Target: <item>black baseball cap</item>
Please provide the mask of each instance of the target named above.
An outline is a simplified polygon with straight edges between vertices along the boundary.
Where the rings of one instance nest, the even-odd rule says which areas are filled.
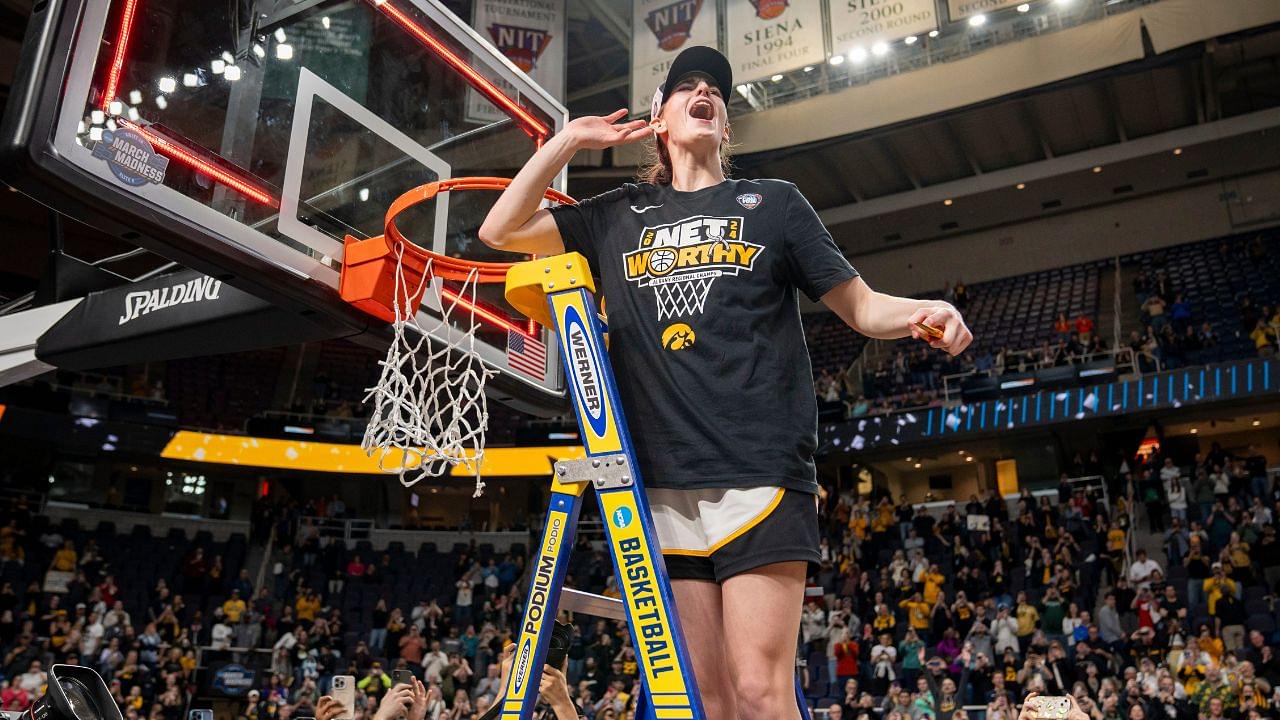
[[[707,46],[692,46],[679,53],[671,65],[664,83],[655,92],[651,107],[651,117],[656,117],[665,101],[675,86],[686,76],[692,73],[702,73],[710,77],[724,99],[728,101],[733,85],[731,65],[725,56],[714,48]]]

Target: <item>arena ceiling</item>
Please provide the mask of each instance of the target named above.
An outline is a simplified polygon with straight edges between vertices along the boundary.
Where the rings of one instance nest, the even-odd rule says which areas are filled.
[[[851,255],[903,243],[910,243],[1110,201],[1124,188],[1137,193],[1164,191],[1178,185],[1211,180],[1264,161],[1280,165],[1280,160],[1250,155],[1248,141],[1215,141],[1188,148],[1180,166],[1169,168],[1166,154],[1125,158],[1124,164],[1108,167],[1107,183],[1083,182],[1079,172],[1061,161],[1094,151],[1137,146],[1135,142],[1280,108],[1280,27],[1270,26],[1191,46],[1126,65],[981,104],[864,133],[739,157],[737,175],[747,177],[780,177],[797,183]],[[574,115],[609,112],[628,103],[630,0],[570,0],[567,104]],[[0,102],[6,97],[31,0],[0,0]],[[44,241],[26,244],[0,273],[0,303],[30,289],[43,266]],[[939,199],[985,183],[1012,187],[1021,169],[1062,170],[1059,177],[1036,180],[1033,193],[978,196],[959,215]],[[610,167],[606,156],[605,166],[571,171],[570,193],[582,198],[609,188],[634,174],[633,167]],[[67,249],[97,259],[131,249],[121,241],[72,224]],[[39,210],[20,197],[0,198],[0,221],[35,238],[47,231],[28,219]],[[162,264],[159,258],[139,256],[125,260],[124,274],[134,275]],[[464,0],[445,0],[452,10],[466,12]]]

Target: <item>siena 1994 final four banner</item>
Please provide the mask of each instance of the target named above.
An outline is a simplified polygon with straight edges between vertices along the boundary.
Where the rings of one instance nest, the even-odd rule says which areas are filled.
[[[694,45],[717,46],[717,0],[633,0],[631,97],[630,105],[632,112],[647,117],[654,91],[661,84],[672,61],[681,50]]]
[[[877,42],[891,42],[910,36],[923,34],[937,28],[937,16],[935,0],[829,0],[833,52],[843,53],[860,46],[868,49]]]
[[[727,39],[727,56],[732,66],[736,82],[750,82],[808,65],[815,65],[825,60],[824,35],[821,17],[821,3],[814,0],[729,0],[726,15]]]
[[[566,49],[565,0],[474,0],[472,27],[552,96],[564,102]],[[475,122],[497,122],[507,117],[476,91],[468,89],[466,115],[468,120]],[[515,90],[500,80],[499,85],[510,95],[515,96]]]

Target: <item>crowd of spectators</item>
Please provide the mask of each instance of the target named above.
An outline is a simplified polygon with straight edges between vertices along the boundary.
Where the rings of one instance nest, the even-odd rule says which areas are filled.
[[[805,696],[828,718],[862,720],[1014,720],[1024,693],[1072,694],[1092,720],[1258,720],[1278,717],[1280,676],[1273,602],[1280,571],[1274,520],[1280,487],[1216,447],[1188,469],[1161,458],[1125,466],[1114,477],[1109,504],[1096,488],[1080,489],[1064,478],[1055,494],[1035,496],[1026,491],[1011,505],[992,493],[935,513],[880,495],[868,499],[833,490],[822,496],[823,560],[806,593],[800,658]],[[449,594],[398,607],[384,596],[358,617],[344,616],[342,598],[363,588],[380,592],[399,571],[385,554],[372,560],[311,532],[279,548],[263,586],[256,588],[247,571],[225,578],[219,559],[192,548],[175,577],[158,581],[145,605],[125,607],[112,568],[130,558],[102,558],[91,540],[80,546],[49,531],[34,538],[19,515],[0,528],[0,568],[24,561],[24,549],[38,542],[53,551],[50,570],[75,574],[65,592],[47,592],[40,584],[0,586],[0,691],[5,709],[23,709],[43,691],[50,662],[85,664],[100,671],[128,719],[181,720],[192,698],[209,685],[197,675],[231,658],[260,669],[256,687],[236,705],[243,720],[272,720],[325,715],[319,704],[337,674],[355,677],[357,720],[375,717],[384,699],[395,718],[411,705],[427,720],[475,718],[501,694],[501,659],[522,609],[526,584],[524,555],[454,550],[448,576]],[[591,720],[627,719],[638,696],[636,656],[625,629],[611,621],[577,618],[563,676],[564,695]],[[617,597],[608,557],[580,539],[570,584]],[[1144,505],[1150,526],[1163,532],[1164,560],[1127,552],[1137,503]],[[395,669],[409,669],[422,684],[402,689],[390,681]],[[1212,495],[1177,483],[1204,472],[1211,478]],[[257,523],[286,521],[264,509]],[[207,614],[182,598],[204,598]],[[328,498],[323,513],[341,512]]]
[[[810,695],[835,718],[905,720],[985,717],[989,720],[1011,720],[1024,693],[1071,694],[1093,720],[1188,720],[1276,718],[1280,700],[1280,661],[1275,654],[1275,595],[1280,569],[1275,523],[1280,486],[1249,471],[1203,503],[1146,506],[1173,526],[1163,537],[1166,556],[1162,563],[1139,548],[1130,559],[1127,551],[1135,503],[1145,502],[1151,478],[1172,478],[1185,472],[1166,457],[1124,465],[1112,484],[1112,506],[1074,487],[1064,476],[1056,497],[1022,495],[1012,512],[993,494],[947,510],[940,518],[887,498],[871,501],[844,495],[836,499],[824,547],[830,558],[818,579],[821,591],[806,608],[802,629],[809,662]],[[1213,448],[1212,463],[1234,463],[1221,448]],[[1210,460],[1196,457],[1197,469]],[[824,687],[837,691],[823,699]]]
[[[857,374],[838,367],[822,367],[815,373],[815,391],[826,418],[853,418],[884,413],[897,409],[929,406],[943,402],[943,377],[954,375],[973,375],[997,377],[1051,367],[1080,364],[1111,356],[1105,340],[1093,332],[1093,320],[1083,313],[1070,322],[1063,315],[1055,324],[1055,331],[1061,326],[1055,341],[1042,343],[1039,347],[1018,350],[1005,347],[991,348],[978,341],[971,352],[955,357],[931,349],[918,341],[897,343],[891,356],[880,358]]]
[[[1183,293],[1179,292],[1163,269],[1157,268],[1152,274],[1141,268],[1135,275],[1132,282],[1134,295],[1144,330],[1131,330],[1127,345],[1133,350],[1143,372],[1202,364],[1221,360],[1219,333],[1209,321],[1197,321],[1198,314]],[[1243,301],[1247,307],[1249,303],[1247,296]]]

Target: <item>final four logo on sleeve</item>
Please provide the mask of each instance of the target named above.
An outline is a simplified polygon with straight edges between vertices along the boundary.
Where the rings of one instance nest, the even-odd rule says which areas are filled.
[[[737,202],[746,209],[751,210],[755,208],[761,204],[763,199],[761,195],[757,193],[744,193],[736,197]]]
[[[163,183],[169,159],[156,153],[150,141],[138,131],[127,128],[113,130],[104,130],[101,141],[96,143],[92,149],[93,156],[106,161],[110,170],[119,181],[131,187],[140,187],[148,183]]]

